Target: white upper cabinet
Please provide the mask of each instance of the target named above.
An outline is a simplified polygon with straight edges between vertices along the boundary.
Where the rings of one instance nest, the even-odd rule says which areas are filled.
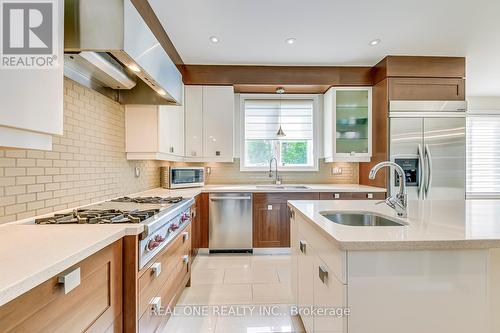
[[[185,86],[185,109],[186,113],[185,115],[186,125],[185,127],[186,149],[185,153],[187,158],[199,158],[203,157],[203,103],[202,99],[203,93],[203,86]]]
[[[213,161],[222,162],[232,162],[234,155],[234,91],[232,86],[187,86],[185,91],[186,109],[186,161],[192,161],[209,162]]]
[[[372,92],[371,87],[350,87],[348,88],[331,88],[324,94],[324,153],[326,162],[369,162],[372,155]]]
[[[184,156],[184,113],[183,106],[165,106],[143,105],[126,105],[125,110],[126,144],[127,159],[132,160],[153,160],[182,161]]]
[[[0,67],[0,146],[7,147],[48,150],[52,149],[52,135],[63,135],[63,79],[63,32],[64,22],[63,7],[61,2],[58,6],[54,6],[52,15],[55,22],[53,26],[54,30],[42,38],[41,43],[53,39],[52,50],[43,50],[46,54],[34,54],[33,47],[27,35],[23,39],[24,29],[22,24],[12,24],[9,29],[18,29],[10,33],[10,43],[17,43],[15,47],[18,48],[22,45],[24,51],[18,51],[13,54],[7,54],[5,49],[3,55],[9,62],[5,61]],[[35,62],[39,64],[49,64],[45,67],[40,68],[28,63]],[[5,11],[5,18],[9,14]],[[3,44],[8,45],[5,39]],[[11,10],[10,15],[15,16]],[[6,30],[7,24],[3,24]]]

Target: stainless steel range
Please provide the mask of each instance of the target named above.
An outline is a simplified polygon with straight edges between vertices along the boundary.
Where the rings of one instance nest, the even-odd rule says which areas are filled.
[[[167,198],[159,197],[124,197],[93,205],[62,214],[55,214],[49,217],[36,219],[35,223],[40,225],[47,224],[108,224],[139,223],[144,225],[144,230],[139,239],[139,270],[143,267],[173,239],[187,227],[191,221],[191,206],[195,203],[193,198],[185,199],[181,197],[171,197]]]

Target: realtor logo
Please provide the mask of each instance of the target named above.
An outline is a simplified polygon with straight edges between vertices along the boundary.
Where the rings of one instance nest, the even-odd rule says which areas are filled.
[[[53,67],[56,63],[57,57],[53,46],[57,43],[56,26],[57,12],[55,9],[57,0],[36,1],[24,1],[0,0],[1,6],[2,29],[1,38],[2,36],[1,65],[2,68],[48,68]]]

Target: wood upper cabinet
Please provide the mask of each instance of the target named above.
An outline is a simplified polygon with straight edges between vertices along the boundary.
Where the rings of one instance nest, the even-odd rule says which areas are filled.
[[[1,332],[45,332],[49,333],[86,332],[122,332],[122,239],[103,249],[74,266],[68,272],[80,268],[80,284],[65,294],[63,285],[59,283],[57,275],[8,303],[0,307]]]
[[[319,193],[254,193],[253,198],[253,248],[283,247],[290,247],[290,219],[287,204],[287,200],[319,200]]]
[[[465,100],[465,80],[460,78],[391,78],[389,81],[389,100]]]
[[[186,160],[196,162],[208,162],[212,161],[219,162],[232,162],[234,155],[234,91],[232,86],[186,86]]]

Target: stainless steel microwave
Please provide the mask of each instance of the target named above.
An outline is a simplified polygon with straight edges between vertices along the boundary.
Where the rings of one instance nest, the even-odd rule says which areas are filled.
[[[161,167],[161,186],[164,188],[177,189],[175,188],[204,187],[205,173],[204,167]]]

